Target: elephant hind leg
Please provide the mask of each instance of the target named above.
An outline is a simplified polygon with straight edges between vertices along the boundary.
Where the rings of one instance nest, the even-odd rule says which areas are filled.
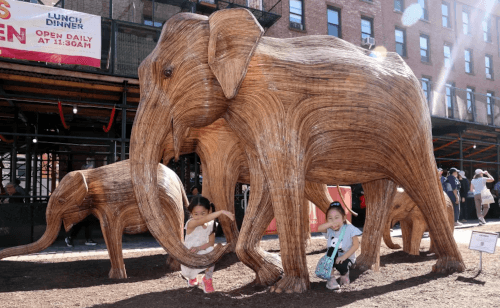
[[[127,278],[127,276],[123,259],[122,244],[122,238],[124,227],[121,222],[121,216],[111,221],[108,219],[108,215],[103,214],[99,216],[98,214],[100,222],[103,235],[107,248],[110,259],[111,264],[111,268],[108,276],[113,279],[123,279]]]
[[[381,241],[383,229],[386,224],[396,191],[397,186],[393,181],[386,179],[382,179],[369,182],[363,184],[367,206],[365,226],[364,225],[361,246],[361,255],[357,258],[355,266],[363,270],[369,269],[374,264],[374,270],[378,270],[380,260],[379,259]]]

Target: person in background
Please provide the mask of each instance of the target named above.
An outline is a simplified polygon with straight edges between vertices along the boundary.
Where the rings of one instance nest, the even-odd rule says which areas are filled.
[[[470,189],[470,185],[468,180],[465,175],[465,171],[461,170],[458,174],[458,178],[461,184],[460,189],[460,210],[459,219],[463,224],[463,222],[467,222],[468,216],[468,209],[466,199],[468,195],[468,193]]]
[[[85,245],[90,246],[94,246],[98,244],[91,238],[91,231],[90,227],[91,223],[91,216],[88,216],[78,223],[72,227],[70,235],[65,238],[65,242],[68,247],[73,247],[74,243],[73,244],[73,239],[77,237],[78,234],[82,227],[84,227],[85,239]],[[86,158],[86,164],[82,165],[82,170],[95,168],[95,162],[93,158]]]
[[[445,190],[445,183],[446,179],[443,175],[443,169],[441,168],[436,169],[438,170],[438,174],[442,185],[443,190]]]
[[[470,190],[474,192],[474,198],[476,209],[477,216],[479,220],[479,224],[482,225],[486,224],[484,217],[486,216],[490,206],[489,204],[482,204],[481,191],[486,188],[486,183],[494,182],[494,178],[486,171],[480,169],[476,169],[474,178],[471,182]]]
[[[6,186],[5,188],[8,195],[11,196],[23,196],[15,190],[15,183],[9,182]],[[22,198],[10,198],[10,197],[7,199],[3,199],[3,203],[13,204],[16,203],[24,203],[24,199]]]
[[[458,179],[458,170],[455,168],[450,168],[448,177],[445,184],[446,188],[446,192],[452,203],[454,207],[454,216],[455,226],[460,226],[463,224],[458,221],[459,217],[460,205],[459,187],[460,183]]]
[[[18,193],[23,196],[27,195],[26,194],[26,193],[23,187],[20,186],[21,181],[19,179],[15,179],[15,188]]]

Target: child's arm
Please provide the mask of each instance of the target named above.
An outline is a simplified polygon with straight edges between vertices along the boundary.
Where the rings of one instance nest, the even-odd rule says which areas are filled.
[[[200,246],[193,247],[189,250],[192,252],[196,253],[201,250],[204,250],[210,247],[213,247],[215,243],[215,233],[211,233],[209,237],[209,242],[206,243]]]
[[[352,242],[353,242],[352,246],[344,255],[337,257],[336,262],[338,264],[342,263],[343,262],[348,259],[351,255],[355,253],[355,252],[359,247],[359,240],[357,236],[353,236],[352,238]]]
[[[331,222],[327,222],[325,223],[324,223],[318,226],[318,232],[325,233],[326,233],[328,228],[334,229],[334,227],[332,223]]]
[[[222,211],[217,211],[212,213],[208,215],[203,218],[195,220],[194,219],[190,220],[187,227],[188,231],[190,230],[194,230],[196,227],[204,224],[217,218],[222,214],[226,215],[228,218],[234,221],[234,216],[235,215],[230,212],[225,210],[220,210]]]

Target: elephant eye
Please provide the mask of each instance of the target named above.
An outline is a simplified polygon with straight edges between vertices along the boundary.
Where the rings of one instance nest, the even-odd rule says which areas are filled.
[[[163,73],[164,73],[164,75],[166,78],[170,78],[172,76],[172,72],[173,73],[171,68],[166,68],[168,69],[165,69]]]

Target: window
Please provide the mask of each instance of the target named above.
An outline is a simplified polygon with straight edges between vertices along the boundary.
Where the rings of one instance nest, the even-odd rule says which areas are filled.
[[[424,20],[428,20],[428,15],[427,4],[427,0],[418,0],[418,4],[421,6],[422,10],[422,16],[420,18]]]
[[[488,19],[483,20],[482,24],[483,30],[483,38],[485,42],[492,42],[491,31],[491,21],[488,17]]]
[[[472,56],[472,50],[468,49],[467,48],[464,52],[465,60],[465,72],[471,74],[473,73]]]
[[[144,19],[144,24],[148,26],[161,27],[162,27],[162,23],[157,21],[156,20],[153,24],[153,21],[149,19]]]
[[[365,38],[369,37],[373,37],[373,30],[372,32],[373,27],[372,22],[373,24],[373,20],[369,18],[363,17],[361,19],[361,35],[362,39]]]
[[[401,12],[405,11],[404,10],[404,0],[394,0],[394,10]]]
[[[472,113],[473,109],[474,101],[474,89],[467,87],[467,111],[468,113]]]
[[[453,103],[454,87],[452,83],[446,83],[446,95],[445,99],[446,101],[446,105],[449,111],[452,111],[448,113],[449,117],[452,117],[453,113]]]
[[[464,34],[470,34],[471,32],[470,33],[469,16],[469,12],[467,11],[463,11],[462,13],[463,31]]]
[[[396,28],[395,31],[396,53],[397,52],[400,56],[405,57],[406,55],[406,41],[405,43],[406,35],[405,30],[400,29]]]
[[[430,62],[429,55],[429,37],[426,35],[421,34],[420,37],[420,47],[421,61],[424,62]]]
[[[485,58],[485,74],[487,79],[493,79],[493,69],[492,60],[492,56],[488,55],[486,55]]]
[[[495,102],[494,99],[494,92],[487,91],[487,115],[490,116],[493,114],[493,110]]]
[[[328,25],[328,35],[330,35],[335,36],[340,38],[341,36],[340,15],[340,10],[333,8],[329,7],[327,11]]]
[[[290,22],[290,27],[298,29],[303,30],[303,5],[302,0],[291,0],[289,1],[290,5],[290,14],[289,18]]]
[[[447,67],[451,67],[451,48],[452,48],[450,44],[445,44],[444,47],[444,66]]]
[[[445,2],[443,2],[442,5],[442,26],[445,27],[450,28],[449,11],[449,4]]]
[[[430,93],[431,89],[430,80],[429,78],[423,77],[421,81],[422,87],[425,97],[429,103],[430,100]]]

